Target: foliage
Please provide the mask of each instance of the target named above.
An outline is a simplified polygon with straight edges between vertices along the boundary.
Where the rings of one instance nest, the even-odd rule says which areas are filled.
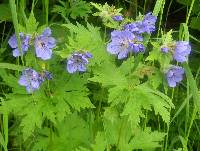
[[[198,25],[199,15],[197,6],[199,2],[197,0],[192,7],[190,1],[177,1],[190,8],[192,15],[189,28],[187,22],[181,24],[179,32],[174,29],[161,29],[162,13],[167,1],[163,0],[156,0],[153,12],[145,15],[145,10],[149,1],[144,1],[136,3],[132,2],[116,1],[105,3],[98,3],[79,0],[57,1],[20,1],[19,4],[11,0],[7,3],[0,4],[0,22],[13,22],[16,36],[15,42],[17,46],[16,49],[23,49],[25,41],[19,36],[22,33],[31,37],[28,43],[28,51],[22,56],[14,58],[7,43],[12,35],[13,30],[2,32],[2,42],[0,50],[1,55],[0,72],[1,85],[0,96],[1,129],[0,136],[0,150],[19,150],[42,151],[122,151],[145,150],[198,150],[200,135],[198,126],[199,112],[199,68],[194,78],[192,65],[189,58],[188,62],[181,63],[173,59],[177,41],[189,41],[191,36],[188,30],[199,29]],[[167,74],[171,66],[179,66],[184,68],[185,76],[177,77],[184,81],[177,82],[177,88],[169,88]],[[123,51],[123,47],[128,47],[130,42],[135,47],[144,46],[144,51],[129,51],[128,56],[122,59],[117,59],[116,53],[110,54],[108,50],[110,39],[114,42],[113,49]],[[30,76],[25,73],[26,81],[30,86],[34,85],[34,79],[39,81],[38,89],[28,92],[25,86],[19,82],[26,68],[33,69],[38,73],[39,77]],[[35,39],[39,36],[47,34],[38,46],[44,51],[52,51],[52,58],[44,60],[36,57]],[[114,32],[116,30],[124,31],[134,36],[134,40],[124,39]],[[160,25],[155,27],[156,31],[152,29],[147,32],[140,32],[141,28],[151,28],[156,24],[151,21],[157,18]],[[131,15],[133,5],[138,7],[137,16]],[[71,74],[67,68],[69,64],[77,71]],[[130,23],[133,27],[133,31],[124,27]],[[46,24],[41,24],[40,20],[45,15]],[[53,48],[46,47],[47,44],[57,43]],[[122,16],[121,20],[114,20],[115,16]],[[52,33],[44,33],[48,27]],[[162,48],[170,48],[165,53]],[[45,13],[37,17],[38,12]],[[73,56],[76,52],[81,57]],[[186,19],[190,19],[190,12]],[[103,24],[98,24],[100,19]],[[118,4],[114,6],[109,3]],[[183,52],[186,47],[182,47]],[[69,58],[73,58],[71,62]]]
[[[84,1],[80,0],[76,0],[76,1],[71,0],[67,2],[66,2],[59,0],[59,4],[61,5],[54,5],[54,9],[53,7],[52,12],[60,14],[63,18],[67,17],[71,17],[73,19],[77,19],[79,17],[83,18],[88,16],[89,13],[91,13],[91,8],[89,4]]]

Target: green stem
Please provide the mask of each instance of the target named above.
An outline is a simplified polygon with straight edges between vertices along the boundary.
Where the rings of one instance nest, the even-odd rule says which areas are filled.
[[[144,14],[146,10],[146,5],[148,0],[145,0],[143,10]]]
[[[187,96],[186,100],[187,98],[186,107],[186,114],[185,118],[186,116],[185,123],[185,135],[187,131],[187,127],[189,116],[189,101],[190,99],[189,94],[190,96],[189,91],[189,82],[187,79]]]
[[[188,130],[185,140],[185,141],[184,149],[182,150],[187,151],[187,146],[188,140],[192,126],[196,116],[197,110],[196,106],[195,105],[193,111],[190,124]]]
[[[20,56],[22,63],[23,67],[25,64],[24,63],[22,50],[21,45],[20,35],[19,34],[18,21],[16,7],[15,0],[9,0],[9,3],[11,11],[12,18],[15,30],[15,33],[17,38],[18,48],[20,52]]]
[[[102,98],[99,102],[97,110],[97,121],[99,124],[100,114],[101,106],[102,102]]]
[[[121,150],[123,151],[124,150],[120,148],[122,148],[120,145],[121,137],[123,133],[123,130],[126,129],[122,127],[126,127],[123,125],[125,125],[127,121],[127,117],[124,117],[122,120],[119,132],[119,135],[116,148],[116,151]],[[122,144],[123,146],[123,143]]]
[[[167,123],[167,132],[165,133],[167,133],[165,141],[164,151],[167,151],[167,148],[168,144],[167,146],[168,141],[169,131],[169,125],[171,124]],[[171,98],[173,101],[174,95],[174,87],[172,90],[172,94]],[[171,112],[171,109],[168,111]]]
[[[186,25],[188,25],[188,22],[193,8],[195,0],[192,0],[191,4],[188,15],[187,16],[186,21]]]
[[[170,0],[170,1],[167,11],[165,23],[165,28],[163,29],[166,29],[167,21],[169,13],[173,0]]]
[[[148,110],[146,110],[144,123],[143,129],[147,128],[146,127],[148,115]]]
[[[48,16],[49,4],[49,0],[45,0],[45,10],[46,14],[45,12],[46,16],[46,24],[48,27]]]
[[[157,39],[159,37],[161,28],[162,21],[164,6],[165,8],[165,0],[164,1],[162,4],[162,6],[160,16],[159,24],[158,28]]]

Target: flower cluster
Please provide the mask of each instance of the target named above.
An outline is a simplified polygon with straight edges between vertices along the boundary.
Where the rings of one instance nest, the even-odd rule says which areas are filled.
[[[150,34],[156,30],[155,25],[157,17],[153,16],[151,12],[146,14],[141,21],[132,22],[125,25],[120,21],[124,20],[123,16],[118,12],[113,13],[111,10],[112,13],[108,15],[115,21],[122,25],[122,30],[115,30],[111,32],[111,41],[107,45],[107,51],[111,54],[116,55],[118,59],[122,59],[127,58],[130,53],[135,53],[144,52],[145,48],[143,43],[144,39],[144,34]],[[52,33],[50,28],[45,28],[42,34],[32,36],[27,34],[21,33],[19,34],[21,43],[21,50],[19,50],[16,35],[11,36],[8,42],[11,48],[13,48],[13,56],[16,57],[23,55],[27,52],[31,44],[35,47],[35,56],[43,60],[51,59],[52,55],[52,50],[56,45],[56,40],[52,37]],[[52,79],[52,74],[47,71],[42,71],[40,74],[33,69],[29,68],[22,71],[22,74],[18,82],[20,85],[25,86],[28,93],[31,93],[38,89],[43,82],[47,79],[48,80]],[[75,51],[71,54],[67,60],[66,70],[71,74],[77,72],[85,72],[89,63],[89,59],[92,58],[92,53],[84,51]],[[179,41],[177,42],[173,42],[169,44],[163,44],[161,47],[161,51],[166,54],[170,52],[175,60],[180,63],[187,61],[188,56],[191,51],[191,47],[189,42],[183,41]],[[175,87],[178,83],[182,81],[184,72],[184,68],[177,66],[171,66],[165,73],[166,79],[170,87]]]
[[[82,72],[86,71],[86,65],[89,63],[88,58],[92,58],[92,54],[88,52],[84,53],[80,52],[74,52],[69,58],[67,61],[67,68],[66,68],[69,73],[74,73],[78,71]]]
[[[34,69],[28,68],[24,70],[23,69],[22,74],[18,82],[21,86],[25,86],[28,93],[31,93],[38,89],[39,89],[40,85],[46,80],[44,79],[52,79],[52,76],[50,72],[46,71],[44,71],[41,73],[36,72]]]
[[[135,53],[140,51],[144,51],[144,48],[142,44],[138,42],[139,43],[134,42],[137,40],[140,41],[144,40],[142,38],[135,35],[128,31],[122,31],[116,30],[111,33],[111,37],[112,41],[107,45],[107,51],[112,54],[114,54],[118,56],[118,59],[123,59],[127,57],[130,52],[135,52]]]
[[[144,52],[143,37],[142,33],[147,33],[149,34],[154,31],[155,31],[155,27],[156,17],[151,14],[153,13],[149,13],[145,15],[143,20],[125,25],[123,30],[115,30],[112,32],[111,33],[111,41],[107,46],[107,51],[112,54],[114,54],[118,56],[118,59],[123,59],[127,57],[129,53],[133,53]],[[116,20],[120,20],[121,19],[118,15],[116,18]]]
[[[189,43],[190,42],[184,41],[176,41],[178,42],[174,42],[171,44],[161,46],[161,50],[163,53],[167,53],[171,52],[172,55],[174,60],[180,63],[186,62],[188,59],[188,55],[189,55],[191,51],[191,47]],[[166,78],[169,86],[171,87],[175,87],[177,82],[178,83],[183,80],[184,69],[178,66],[171,66],[173,67],[169,68],[166,74]]]
[[[31,44],[33,43],[35,50],[36,57],[40,58],[43,60],[47,60],[51,58],[52,56],[52,50],[56,45],[56,41],[51,35],[52,33],[50,28],[45,28],[41,35],[37,35],[33,37],[30,36],[32,35],[25,35],[24,33],[20,33],[21,49],[21,53],[18,47],[17,38],[15,34],[11,36],[11,37],[8,42],[9,45],[14,49],[13,52],[13,56],[16,57],[23,55],[27,52]],[[33,69],[29,68],[22,71],[22,74],[18,82],[21,86],[25,86],[28,93],[31,93],[38,89],[39,89],[40,85],[47,79],[49,80],[53,78],[51,73],[47,71],[43,71],[40,73],[37,72]],[[88,59],[93,57],[92,56],[89,52],[74,52],[70,57],[67,62],[67,70],[69,73],[73,73],[77,71],[83,72],[86,71],[86,66],[89,62]]]
[[[13,56],[16,57],[23,55],[27,52],[31,44],[34,43],[35,51],[36,56],[41,59],[44,60],[50,59],[52,55],[52,49],[56,46],[56,42],[54,38],[51,35],[51,29],[46,27],[41,35],[37,35],[33,37],[31,35],[25,34],[21,32],[19,33],[21,44],[21,50],[19,50],[18,45],[17,38],[15,34],[11,36],[8,42],[8,43],[13,50]],[[20,85],[25,86],[28,93],[31,93],[38,89],[39,89],[40,86],[42,82],[44,82],[45,79],[52,79],[52,75],[50,72],[46,71],[42,71],[41,73],[37,73],[34,69],[29,68],[22,71],[22,74],[18,82]]]
[[[157,18],[158,17],[153,16],[151,12],[150,12],[145,15],[143,20],[141,21],[134,22],[126,25],[125,24],[124,29],[130,31],[135,34],[139,34],[139,35],[144,33],[148,33],[149,34],[153,32],[154,30],[155,32],[156,27],[155,29],[155,25]]]
[[[21,45],[22,55],[18,47],[17,40],[17,38],[15,34],[9,39],[8,43],[13,50],[13,56],[15,57],[19,57],[17,56],[23,55],[27,52],[30,45],[32,38],[34,42],[36,56],[42,59],[42,60],[46,60],[51,58],[52,54],[52,49],[56,46],[56,42],[54,38],[52,37],[51,36],[51,29],[49,28],[45,28],[44,32],[40,35],[39,36],[31,37],[31,35],[25,35],[24,33],[20,33],[20,34]]]

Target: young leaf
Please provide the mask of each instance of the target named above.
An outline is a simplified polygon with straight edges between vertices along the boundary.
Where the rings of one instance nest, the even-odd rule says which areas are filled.
[[[34,16],[33,10],[30,14],[30,15],[26,23],[26,29],[27,33],[32,34],[37,31],[38,24],[39,24],[36,20]]]
[[[161,147],[161,146],[160,142],[163,141],[165,135],[166,135],[165,133],[157,132],[158,131],[151,132],[151,129],[149,128],[147,128],[143,131],[139,130],[135,135],[132,140],[131,140],[129,144],[131,149],[133,150],[134,149],[154,149],[160,147]]]

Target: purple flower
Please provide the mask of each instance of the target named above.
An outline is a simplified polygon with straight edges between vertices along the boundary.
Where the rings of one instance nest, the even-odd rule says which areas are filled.
[[[124,19],[123,16],[119,15],[115,16],[112,17],[114,21],[122,21]]]
[[[142,21],[145,27],[147,33],[149,33],[149,34],[153,32],[154,30],[155,32],[155,25],[157,18],[155,15],[154,17],[150,11],[149,13],[147,13],[144,17],[143,21]]]
[[[44,77],[49,80],[51,80],[53,78],[52,73],[48,71],[44,71]]]
[[[24,70],[23,69],[22,74],[18,82],[20,85],[25,86],[28,93],[34,92],[37,89],[39,89],[40,85],[43,81],[40,76],[35,70],[29,68]]]
[[[131,23],[124,26],[124,29],[131,32],[135,34],[141,34],[146,32],[145,26],[144,26],[143,22],[139,21],[137,22]]]
[[[44,32],[40,35],[35,38],[35,42],[34,43],[36,52],[36,56],[44,60],[47,60],[51,58],[52,53],[52,49],[56,46],[56,42],[54,38],[52,37],[51,36],[51,29],[49,28],[45,28]]]
[[[170,49],[170,48],[163,46],[162,48],[161,46],[161,51],[164,53],[168,53]]]
[[[132,50],[134,53],[143,52],[144,52],[145,48],[143,44],[142,45],[143,40],[143,37],[139,35],[133,35],[135,36],[134,41],[130,44],[132,48]]]
[[[177,42],[176,43],[175,50],[173,54],[173,58],[178,62],[182,62],[180,63],[187,61],[187,58],[191,51],[191,47],[189,43],[190,42],[184,41],[179,41]]]
[[[43,71],[39,74],[40,81],[42,81],[42,82],[46,79],[51,80],[53,77],[51,72],[45,70]]]
[[[169,87],[176,87],[176,84],[180,82],[181,80],[182,82],[184,71],[185,70],[181,67],[177,66],[173,66],[167,71],[166,76],[166,77]]]
[[[91,58],[92,56],[93,55],[88,52],[84,53],[78,52],[74,52],[76,53],[73,53],[67,61],[67,70],[69,73],[73,73],[79,71],[83,72],[86,71],[86,65],[89,63],[88,58]]]
[[[111,37],[112,41],[107,45],[107,51],[112,54],[114,54],[118,56],[118,59],[123,59],[127,57],[130,52],[134,52],[135,53],[139,52],[144,51],[144,47],[142,43],[141,43],[143,40],[144,39],[140,36],[135,35],[129,31],[122,31],[116,30],[112,32],[111,33]]]
[[[14,49],[13,52],[13,56],[16,57],[20,56],[21,54],[21,53],[18,47],[17,38],[15,34],[11,36],[8,42],[8,43],[10,46],[10,47]],[[21,41],[22,55],[27,51],[28,51],[29,46],[29,42],[31,38],[29,35],[24,35],[23,33],[19,33],[20,39]]]
[[[154,31],[155,31],[155,27],[156,19],[158,19],[154,16],[153,16],[151,12],[145,15],[143,20],[141,21],[134,22],[126,25],[125,24],[124,29],[130,31],[135,34],[139,34],[146,33],[150,34],[151,33]]]

